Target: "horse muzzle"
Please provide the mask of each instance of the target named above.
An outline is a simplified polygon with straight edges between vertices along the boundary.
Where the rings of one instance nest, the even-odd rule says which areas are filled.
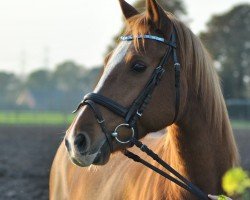
[[[69,142],[69,141],[66,137],[65,140],[65,145],[70,157],[71,161],[78,166],[83,167],[87,167],[93,164],[96,165],[103,165],[107,163],[109,159],[111,152],[110,154],[110,149],[108,144],[106,140],[105,140],[98,145],[91,145],[90,139],[87,135],[83,133],[80,133],[75,137],[74,142]]]

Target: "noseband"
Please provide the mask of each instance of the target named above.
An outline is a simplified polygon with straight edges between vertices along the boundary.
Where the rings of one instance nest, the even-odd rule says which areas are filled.
[[[178,114],[180,101],[180,65],[177,58],[176,47],[176,36],[174,32],[171,35],[170,41],[160,37],[152,35],[140,35],[135,38],[131,35],[127,36],[122,36],[120,41],[131,41],[135,39],[144,39],[156,41],[165,44],[169,47],[165,53],[158,66],[154,70],[149,80],[142,91],[140,93],[137,98],[133,101],[132,105],[127,108],[123,106],[109,98],[97,93],[89,93],[85,95],[83,100],[78,107],[74,112],[77,112],[82,106],[87,105],[91,108],[94,113],[98,123],[99,123],[101,128],[104,133],[110,147],[110,150],[113,151],[112,140],[111,136],[116,139],[117,142],[122,143],[129,143],[131,140],[123,141],[119,138],[119,134],[118,130],[122,127],[126,127],[131,129],[131,137],[138,139],[138,134],[137,123],[150,100],[153,92],[155,88],[159,83],[165,71],[164,67],[167,63],[171,54],[174,62],[175,78],[175,114],[173,122],[175,122]],[[119,116],[123,118],[125,122],[117,126],[114,131],[110,134],[107,129],[104,120],[100,111],[95,105],[98,104],[105,107]]]

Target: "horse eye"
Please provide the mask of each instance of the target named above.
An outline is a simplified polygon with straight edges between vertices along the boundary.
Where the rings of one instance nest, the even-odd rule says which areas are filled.
[[[145,65],[141,63],[137,63],[132,66],[132,70],[136,72],[144,72],[146,69],[147,68],[146,65]]]

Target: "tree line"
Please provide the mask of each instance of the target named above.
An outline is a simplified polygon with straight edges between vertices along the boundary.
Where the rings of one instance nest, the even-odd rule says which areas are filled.
[[[25,110],[29,109],[38,110],[63,111],[67,112],[72,110],[86,93],[91,91],[96,81],[98,74],[100,73],[101,67],[96,67],[91,69],[87,69],[79,65],[72,61],[65,61],[57,66],[53,72],[45,69],[40,69],[30,73],[24,80],[12,73],[0,72],[0,88],[1,92],[0,105],[1,110]]]
[[[76,105],[87,92],[91,91],[102,66],[96,67],[91,69],[87,69],[71,61],[67,61],[56,66],[55,70],[51,71],[43,69],[37,70],[29,74],[24,80],[12,73],[0,72],[0,89],[1,93],[0,104],[0,109],[12,110],[15,109],[58,110],[67,112],[73,109],[73,106]],[[250,4],[245,3],[236,6],[224,13],[212,16],[207,25],[207,29],[198,35],[210,52],[221,79],[223,92],[226,99],[245,99],[250,98]],[[185,20],[187,17],[187,12],[184,4],[182,0],[169,0],[171,1],[158,0],[164,9],[171,12]],[[144,0],[135,2],[135,6],[141,11],[145,4]],[[107,49],[109,51],[115,47],[118,36],[116,36]],[[122,29],[118,35],[122,33]]]

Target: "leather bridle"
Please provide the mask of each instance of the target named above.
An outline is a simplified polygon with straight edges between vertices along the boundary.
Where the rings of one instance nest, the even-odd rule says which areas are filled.
[[[175,107],[175,114],[173,122],[175,122],[178,114],[180,101],[180,65],[178,61],[176,50],[176,36],[174,31],[171,35],[170,41],[158,36],[150,35],[140,35],[135,38],[131,35],[127,36],[122,36],[121,39],[123,41],[131,41],[135,39],[140,39],[153,40],[167,45],[168,47],[158,66],[154,70],[149,80],[142,91],[140,93],[137,98],[133,101],[132,105],[127,108],[123,106],[109,98],[97,93],[89,93],[84,96],[83,100],[78,107],[74,112],[77,112],[82,106],[87,105],[91,108],[94,113],[98,123],[100,124],[101,128],[105,135],[109,145],[111,152],[113,151],[112,138],[113,137],[120,143],[129,143],[131,140],[123,141],[119,138],[119,132],[118,130],[122,127],[126,127],[131,129],[131,137],[138,139],[137,122],[142,115],[145,109],[151,98],[153,91],[160,81],[165,71],[164,67],[167,63],[171,54],[174,62],[175,78],[175,100],[176,98]],[[105,121],[100,111],[95,104],[98,104],[108,109],[124,119],[124,123],[117,126],[114,131],[110,134],[106,128]]]
[[[123,151],[124,155],[133,160],[140,163],[173,182],[202,200],[209,200],[208,196],[195,185],[180,174],[163,160],[149,148],[138,140],[137,121],[139,120],[151,98],[153,92],[155,88],[159,83],[165,71],[164,67],[167,63],[171,54],[174,62],[175,80],[175,114],[173,122],[175,122],[178,116],[180,101],[180,64],[178,61],[176,49],[177,47],[175,30],[171,35],[170,41],[160,37],[152,35],[140,35],[135,38],[132,36],[122,36],[121,41],[130,41],[136,39],[145,39],[152,40],[166,44],[168,47],[158,66],[154,70],[150,78],[144,88],[133,102],[132,105],[127,108],[109,98],[97,93],[88,93],[80,103],[78,107],[74,112],[77,112],[82,106],[86,105],[91,108],[105,136],[110,148],[110,151],[113,152],[112,138],[115,138],[118,143],[125,144],[130,143],[138,148],[152,158],[173,175],[171,175],[151,164],[137,155],[126,149]],[[101,113],[96,104],[98,104],[108,109],[124,119],[125,122],[117,126],[114,131],[110,133],[106,127],[104,118],[103,118]],[[119,138],[119,128],[124,127],[130,128],[131,132],[130,140],[124,141]]]

